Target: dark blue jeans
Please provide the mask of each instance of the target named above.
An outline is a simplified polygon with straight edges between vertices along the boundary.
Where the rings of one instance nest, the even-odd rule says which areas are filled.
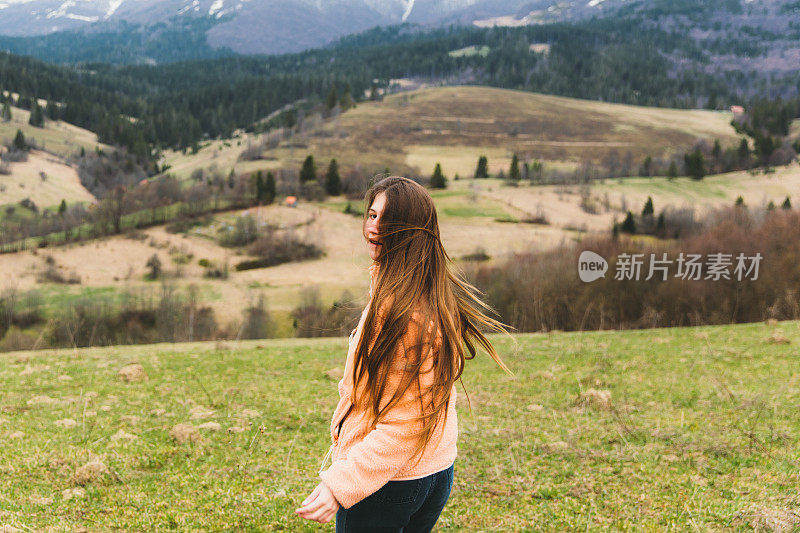
[[[448,468],[419,479],[399,481],[390,481],[376,492],[347,509],[339,508],[336,517],[336,533],[429,533],[434,526],[449,497],[453,481],[454,464]]]

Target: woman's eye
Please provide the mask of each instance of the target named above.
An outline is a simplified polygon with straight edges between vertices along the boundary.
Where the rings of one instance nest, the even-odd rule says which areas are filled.
[[[373,219],[377,217],[377,215],[375,214],[370,214],[369,217],[371,219]]]

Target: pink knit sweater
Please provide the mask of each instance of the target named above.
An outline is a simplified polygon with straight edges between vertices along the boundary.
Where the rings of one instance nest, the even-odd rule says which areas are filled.
[[[356,349],[370,303],[368,303],[355,330],[351,334],[343,378],[338,383],[340,398],[330,423],[332,465],[319,475],[343,508],[348,508],[375,492],[391,480],[405,480],[421,478],[449,467],[456,459],[458,430],[456,410],[456,389],[453,385],[447,409],[447,420],[443,425],[441,418],[422,456],[412,457],[418,437],[412,434],[422,423],[413,419],[420,414],[420,391],[424,394],[434,382],[433,361],[440,354],[441,334],[438,330],[433,346],[424,359],[420,371],[420,390],[416,386],[409,387],[400,400],[371,431],[368,426],[369,413],[354,406],[352,374]],[[397,358],[391,368],[381,405],[385,405],[397,388],[403,374],[404,345],[418,342],[423,325],[420,313],[414,312],[408,330],[397,350]],[[377,263],[370,267],[371,282],[370,295],[371,300],[377,273]],[[434,324],[428,324],[428,332],[432,333]]]

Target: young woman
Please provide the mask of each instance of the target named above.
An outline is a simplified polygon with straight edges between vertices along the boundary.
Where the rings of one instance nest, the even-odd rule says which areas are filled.
[[[475,288],[458,278],[449,270],[449,259],[442,245],[434,203],[425,188],[408,178],[390,176],[376,183],[367,193],[363,232],[372,261],[370,299],[351,335],[343,378],[338,385],[340,400],[330,423],[332,466],[324,471],[327,455],[320,470],[321,482],[295,512],[302,517],[324,523],[336,516],[336,532],[427,532],[432,529],[447,501],[452,485],[457,435],[456,394],[455,381],[461,377],[466,359],[474,358],[476,343],[482,346],[505,371],[509,371],[479,327],[508,333],[503,324],[483,314],[490,309],[477,297]]]

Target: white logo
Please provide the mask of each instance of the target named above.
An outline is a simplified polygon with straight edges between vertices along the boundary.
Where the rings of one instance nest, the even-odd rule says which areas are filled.
[[[592,282],[604,276],[608,269],[608,263],[603,257],[591,251],[582,251],[579,257],[578,265],[579,277],[584,282]]]

